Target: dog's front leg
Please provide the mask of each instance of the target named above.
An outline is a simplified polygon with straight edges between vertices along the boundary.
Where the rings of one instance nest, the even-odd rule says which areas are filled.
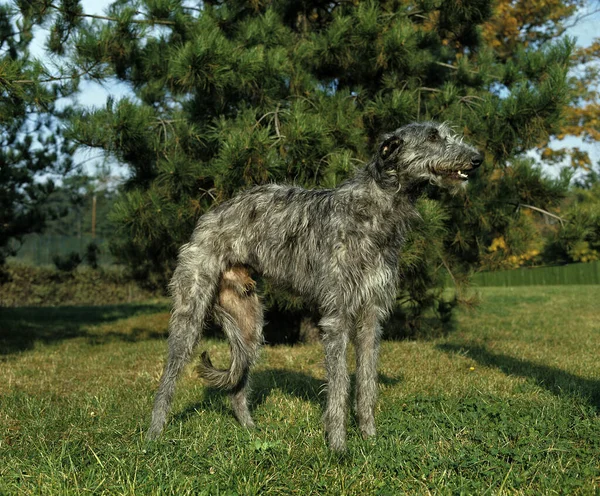
[[[349,379],[347,368],[346,355],[348,340],[348,327],[344,319],[338,316],[322,318],[320,325],[324,333],[325,362],[327,375],[327,403],[324,418],[325,431],[331,449],[340,452],[346,450],[346,427],[348,411]]]
[[[381,330],[377,315],[377,308],[364,312],[357,324],[354,342],[356,354],[356,410],[360,432],[364,439],[374,436],[376,432],[374,414],[377,395],[377,367],[378,353]]]

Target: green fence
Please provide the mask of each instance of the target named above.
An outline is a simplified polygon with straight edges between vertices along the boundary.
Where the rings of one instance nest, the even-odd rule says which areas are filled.
[[[514,286],[537,285],[563,285],[574,284],[589,285],[600,284],[600,262],[594,262],[590,263],[583,263],[552,267],[526,268],[492,272],[484,272],[473,274],[472,283],[477,286]]]
[[[100,248],[100,252],[98,258],[98,262],[103,265],[112,265],[114,262],[109,250],[108,242],[104,239],[96,237],[94,240],[90,235],[75,236],[47,235],[32,234],[25,236],[23,244],[19,249],[16,256],[8,259],[22,263],[39,266],[46,265],[53,265],[53,256],[58,255],[63,256],[73,252],[79,253],[82,258],[84,258],[87,247],[93,240]]]

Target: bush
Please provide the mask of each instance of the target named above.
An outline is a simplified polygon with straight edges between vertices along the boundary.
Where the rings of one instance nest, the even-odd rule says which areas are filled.
[[[153,292],[140,288],[127,274],[123,268],[98,269],[94,270],[87,267],[81,267],[68,272],[54,268],[28,266],[17,264],[9,264],[4,267],[3,279],[0,283],[0,307],[35,306],[88,305],[96,305],[113,304],[146,300],[161,296],[160,291]]]

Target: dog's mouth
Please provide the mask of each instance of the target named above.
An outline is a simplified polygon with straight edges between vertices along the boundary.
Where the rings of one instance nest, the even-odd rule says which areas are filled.
[[[473,169],[470,170],[437,170],[433,171],[435,174],[444,178],[456,181],[461,181],[461,182],[469,180],[469,173],[473,172]]]

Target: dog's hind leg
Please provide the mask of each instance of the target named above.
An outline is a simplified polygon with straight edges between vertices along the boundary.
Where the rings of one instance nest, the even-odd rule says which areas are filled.
[[[168,356],[155,399],[150,427],[147,433],[147,438],[151,440],[157,438],[163,430],[171,404],[177,380],[184,367],[189,361],[196,345],[200,338],[207,315],[213,304],[214,295],[216,291],[220,273],[218,261],[201,252],[199,247],[192,245],[184,245],[181,250],[178,264],[170,284],[171,293],[173,298],[173,306],[169,325]]]
[[[222,327],[230,343],[231,353],[231,364],[229,369],[221,370],[214,368],[206,352],[202,356],[202,363],[200,367],[200,373],[210,385],[229,389],[231,402],[234,413],[241,425],[248,427],[254,426],[247,403],[248,381],[250,367],[256,358],[263,340],[263,310],[262,305],[254,289],[255,284],[246,268],[242,266],[233,266],[222,274],[219,287],[218,303],[215,307],[215,317]]]

